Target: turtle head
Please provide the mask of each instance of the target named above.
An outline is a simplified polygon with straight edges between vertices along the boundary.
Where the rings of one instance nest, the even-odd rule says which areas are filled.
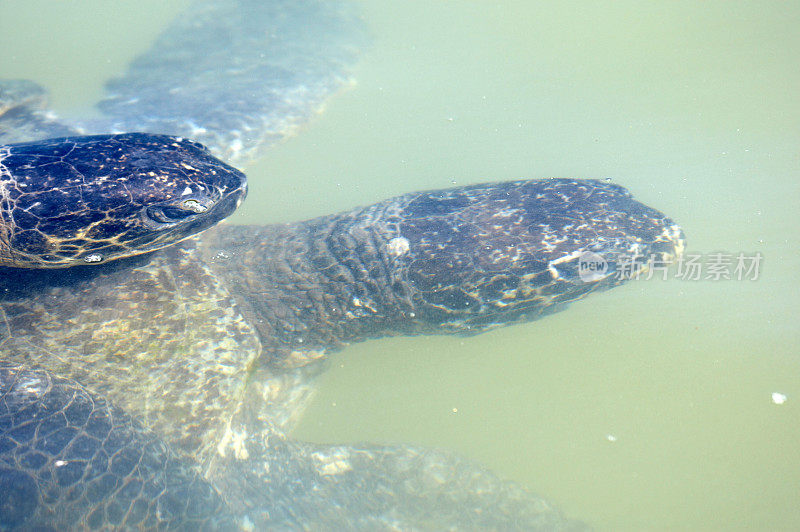
[[[399,300],[406,302],[406,323],[417,332],[472,334],[503,325],[534,319],[557,310],[589,293],[613,287],[652,267],[667,265],[683,252],[684,238],[681,229],[663,214],[636,201],[625,188],[600,180],[550,179],[489,184],[408,195],[387,210],[384,254],[392,265],[392,286]]]
[[[72,137],[6,146],[2,163],[22,193],[14,199],[5,265],[27,267],[59,267],[106,262],[163,248],[207,229],[232,213],[246,196],[246,180],[243,173],[215,158],[201,144],[178,137],[133,133],[129,134]]]

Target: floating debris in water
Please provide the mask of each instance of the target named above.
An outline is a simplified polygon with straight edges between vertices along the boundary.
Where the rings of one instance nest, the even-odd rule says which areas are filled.
[[[787,399],[786,395],[779,392],[773,392],[771,396],[772,398],[772,402],[779,405],[785,403]]]
[[[617,441],[617,437],[611,434],[607,434],[606,437],[607,440],[612,443]]]

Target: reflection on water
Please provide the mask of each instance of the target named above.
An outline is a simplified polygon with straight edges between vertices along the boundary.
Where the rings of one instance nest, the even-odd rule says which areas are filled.
[[[604,529],[671,528],[718,529],[791,529],[800,527],[798,504],[800,364],[798,357],[796,209],[798,186],[797,21],[800,10],[780,4],[680,3],[642,5],[636,2],[560,8],[550,3],[370,2],[363,3],[375,45],[357,69],[358,86],[330,102],[326,114],[247,169],[252,191],[236,222],[263,222],[305,218],[375,201],[400,192],[489,180],[553,176],[609,177],[633,190],[638,199],[671,215],[686,229],[690,252],[763,253],[761,277],[756,281],[639,281],[591,298],[544,320],[469,338],[398,338],[363,343],[338,354],[318,396],[294,435],[316,441],[400,441],[457,449],[559,503],[567,513]],[[77,17],[74,5],[0,6],[0,69],[5,77],[31,77],[53,89],[55,105],[67,112],[97,99],[103,80],[119,71],[183,7],[173,3],[92,3]],[[772,402],[773,392],[787,395],[784,405]]]

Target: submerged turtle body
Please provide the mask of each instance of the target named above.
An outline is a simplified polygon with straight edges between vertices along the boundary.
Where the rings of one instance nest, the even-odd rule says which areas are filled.
[[[348,343],[388,335],[431,333],[469,333],[527,320],[564,308],[571,301],[624,282],[625,278],[612,275],[586,282],[571,273],[584,249],[603,255],[613,273],[635,255],[635,274],[653,261],[668,262],[684,247],[680,229],[664,215],[635,201],[624,188],[599,181],[557,179],[490,184],[405,195],[364,208],[299,223],[268,226],[218,226],[198,237],[148,256],[90,269],[89,278],[19,273],[21,284],[38,283],[36,305],[24,293],[8,293],[0,308],[8,328],[0,343],[9,364],[33,364],[80,383],[119,406],[171,447],[180,460],[223,494],[230,513],[259,527],[350,528],[428,527],[552,529],[570,525],[550,505],[472,465],[445,453],[403,446],[323,446],[294,441],[287,436],[328,353]]]
[[[177,137],[133,133],[129,134],[69,137],[0,146],[0,266],[36,268],[53,268],[106,261],[152,251],[172,244],[206,229],[232,213],[246,195],[246,180],[243,173],[215,158],[201,144]]]
[[[200,0],[166,30],[123,76],[110,82],[97,119],[64,123],[46,109],[45,92],[32,82],[0,81],[0,144],[88,133],[141,130],[150,134],[71,138],[5,148],[3,178],[12,184],[2,190],[3,264],[0,272],[0,477],[0,528],[113,527],[283,529],[439,529],[556,530],[575,526],[546,501],[453,454],[403,445],[315,445],[288,436],[332,350],[372,337],[409,334],[468,334],[544,316],[590,293],[615,286],[653,261],[668,261],[683,250],[682,232],[669,218],[637,202],[621,187],[597,181],[562,179],[489,184],[404,195],[367,207],[299,223],[265,226],[220,226],[172,246],[106,263],[113,255],[152,250],[215,222],[245,193],[238,173],[213,161],[194,142],[156,135],[170,134],[204,143],[214,155],[239,164],[286,135],[319,110],[326,96],[349,82],[347,70],[363,38],[358,19],[344,3],[325,0]],[[16,183],[59,177],[74,185],[79,173],[90,200],[116,191],[93,187],[124,167],[137,177],[143,171],[168,194],[156,198],[146,183],[136,194],[91,204],[70,194],[71,213],[55,224],[57,183],[15,212]],[[608,270],[585,281],[579,273],[580,258],[587,252],[602,256]],[[104,263],[84,268],[42,269],[84,261],[104,252]],[[123,211],[135,225],[104,225]],[[163,233],[169,237],[137,237],[136,226]],[[171,149],[192,151],[191,160],[174,160]],[[215,193],[219,176],[230,185],[227,196]],[[78,208],[100,213],[76,224]],[[44,169],[46,157],[57,159],[55,173]],[[18,231],[6,213],[28,224]]]

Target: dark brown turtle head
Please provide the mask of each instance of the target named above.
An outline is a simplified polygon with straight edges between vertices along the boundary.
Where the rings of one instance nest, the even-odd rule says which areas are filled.
[[[380,216],[384,238],[383,253],[392,276],[391,286],[398,299],[408,303],[407,319],[421,332],[475,333],[506,324],[534,319],[588,294],[617,285],[651,267],[668,264],[683,252],[684,238],[681,229],[665,215],[636,201],[624,187],[599,180],[550,179],[497,183],[407,195],[390,202]]]
[[[179,137],[132,133],[126,134],[59,138],[0,147],[0,265],[15,267],[53,268],[104,262],[149,252],[170,245],[207,229],[232,213],[246,196],[246,180],[244,174],[214,157],[200,144]]]

